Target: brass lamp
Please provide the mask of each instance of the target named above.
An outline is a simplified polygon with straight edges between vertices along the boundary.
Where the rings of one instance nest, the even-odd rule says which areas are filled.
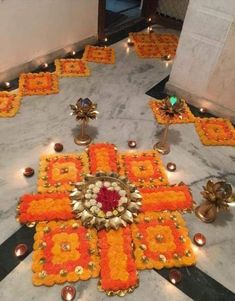
[[[224,181],[220,181],[215,183],[210,180],[209,180],[201,193],[203,197],[204,200],[202,204],[197,207],[196,206],[195,212],[196,216],[202,220],[204,222],[209,223],[213,222],[216,218],[217,217],[217,213],[221,210],[226,210],[230,209],[228,204],[233,201],[234,196],[232,193],[232,186]]]
[[[175,96],[171,96],[162,101],[163,105],[159,108],[162,112],[161,112],[167,119],[167,123],[164,130],[159,142],[158,142],[152,147],[160,153],[164,155],[169,153],[170,151],[170,147],[168,141],[167,143],[168,137],[168,133],[170,122],[171,119],[177,115],[180,117],[181,115],[184,111],[184,102],[179,98]]]
[[[85,133],[85,129],[89,119],[96,119],[98,113],[100,113],[96,110],[97,108],[97,104],[92,103],[91,99],[85,98],[86,99],[79,98],[76,104],[77,105],[70,105],[71,108],[73,112],[71,114],[76,116],[76,120],[81,121],[81,126],[80,133],[74,140],[76,144],[81,145],[88,145],[91,141],[91,137]]]

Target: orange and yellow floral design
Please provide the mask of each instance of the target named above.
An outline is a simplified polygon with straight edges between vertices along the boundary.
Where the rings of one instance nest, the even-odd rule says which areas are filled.
[[[135,247],[134,253],[137,267],[139,269],[161,269],[164,267],[168,268],[186,266],[195,264],[195,257],[191,246],[191,242],[188,236],[188,231],[185,225],[185,223],[181,215],[177,212],[149,212],[144,214],[140,214],[137,218],[137,223],[131,225],[132,229],[132,235]]]
[[[97,234],[95,230],[83,228],[77,220],[70,220],[65,222],[43,222],[38,224],[36,228],[36,233],[34,237],[35,241],[34,246],[32,270],[33,270],[33,284],[37,286],[42,285],[50,286],[56,284],[60,284],[67,281],[71,282],[75,282],[79,280],[85,280],[99,276],[99,259],[97,247]]]
[[[156,39],[156,34],[154,33],[146,33],[136,32],[132,32],[128,34],[132,42],[134,42],[136,44],[151,44],[155,43]]]
[[[111,144],[104,143],[100,143],[98,144],[91,144],[88,149],[88,153],[90,161],[90,170],[92,174],[94,174],[99,171],[108,172],[117,172],[118,168],[117,163],[117,151],[115,145]]]
[[[2,91],[4,92],[0,92],[0,118],[3,117],[14,117],[18,111],[21,103],[21,97],[19,94],[11,93],[10,93],[6,91]]]
[[[187,185],[177,185],[175,186],[159,186],[155,188],[140,188],[140,192],[142,196],[142,205],[141,210],[142,212],[151,211],[163,211],[168,210],[173,211],[178,210],[182,211],[191,210],[193,205],[193,201],[192,196],[189,189]]]
[[[201,142],[205,145],[222,145],[235,146],[235,130],[233,126],[229,120],[221,118],[196,118],[195,125],[196,130],[200,138]]]
[[[56,73],[45,72],[42,72],[38,73],[24,73],[20,75],[19,82],[19,90],[22,94],[23,95],[41,95],[54,94],[59,92],[59,86],[58,77]]]
[[[90,75],[90,71],[88,67],[86,62],[80,59],[57,59],[56,61],[55,59],[56,71],[56,72],[59,76],[64,77],[86,77]]]
[[[121,228],[116,231],[112,230],[108,231],[104,230],[98,232],[99,244],[100,251],[101,281],[101,288],[106,291],[110,291],[114,292],[120,290],[126,290],[135,287],[138,283],[138,277],[134,259],[132,255],[132,250],[131,245],[132,241],[130,227]]]
[[[20,223],[24,223],[22,224],[33,222],[57,220],[68,220],[74,218],[72,211],[71,205],[71,201],[68,193],[50,193],[46,194],[34,194],[30,195],[28,194],[24,195],[20,198],[19,209],[19,214],[18,216]]]
[[[44,193],[47,192],[62,192],[71,191],[73,187],[72,183],[82,181],[83,175],[89,173],[89,167],[88,158],[86,153],[82,153],[78,155],[77,154],[57,155],[47,155],[40,158],[39,174],[38,187],[38,192]]]
[[[103,47],[87,45],[84,52],[83,57],[82,59],[86,61],[91,62],[106,64],[114,64],[115,62],[115,52],[113,48],[107,47]]]
[[[195,118],[193,114],[191,112],[185,100],[183,100],[184,102],[184,108],[183,106],[184,112],[179,115],[175,115],[174,117],[170,117],[165,114],[163,109],[162,111],[161,109],[164,105],[163,101],[161,100],[151,100],[149,103],[150,106],[153,112],[154,116],[156,120],[159,124],[164,124],[171,123],[169,124],[187,123],[191,123],[195,122]]]
[[[119,153],[118,157],[120,169],[120,174],[127,176],[128,180],[134,184],[138,187],[154,187],[160,185],[167,185],[168,183],[167,177],[165,172],[159,155],[154,151],[146,151],[144,152],[140,152],[132,153],[128,152],[124,153]]]

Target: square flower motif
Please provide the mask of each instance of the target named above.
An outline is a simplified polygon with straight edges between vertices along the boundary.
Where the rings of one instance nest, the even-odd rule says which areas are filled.
[[[88,149],[88,153],[90,161],[90,169],[92,174],[96,174],[95,173],[100,171],[107,172],[116,172],[118,171],[117,160],[117,151],[115,145],[106,143],[100,143],[98,144],[91,144]]]
[[[19,89],[23,96],[24,95],[44,95],[57,93],[59,92],[58,83],[58,77],[56,73],[42,72],[40,73],[24,73],[20,75],[19,84]]]
[[[186,102],[184,100],[184,112],[179,115],[173,117],[169,117],[169,116],[165,114],[164,110],[161,109],[164,107],[164,101],[162,100],[151,100],[149,103],[151,109],[152,109],[154,116],[156,120],[159,124],[166,124],[168,123],[173,124],[188,123],[192,123],[195,121],[195,117],[194,116],[191,112]]]
[[[84,174],[89,174],[89,165],[88,158],[86,153],[82,153],[80,154],[52,155],[41,156],[40,161],[39,171],[38,188],[38,192],[42,193],[49,192],[47,193],[56,192],[62,192],[71,191],[73,188],[73,183],[81,181]]]
[[[196,130],[200,138],[201,142],[205,145],[214,145],[235,146],[235,130],[233,126],[230,121],[225,119],[219,118],[196,118],[195,125]]]
[[[119,158],[120,174],[127,176],[130,182],[134,184],[138,187],[154,187],[160,185],[167,185],[168,183],[167,177],[162,163],[160,158],[156,151],[147,151],[145,152],[127,153],[129,152],[119,154]]]
[[[177,49],[178,39],[179,39],[176,35],[172,34],[156,34],[156,32],[153,36],[153,40],[157,43],[162,44],[160,43],[167,44],[174,44]]]
[[[85,50],[83,56],[83,60],[91,62],[106,64],[114,64],[115,62],[115,54],[114,49],[107,47],[102,47],[87,45],[85,48]]]
[[[102,230],[98,232],[99,245],[100,251],[101,282],[100,289],[108,292],[117,292],[121,290],[134,289],[138,284],[138,277],[134,259],[132,253],[132,240],[130,226],[125,228],[120,228],[117,230],[109,230],[111,231]]]
[[[133,32],[135,33],[129,33],[129,36],[132,41],[136,44],[150,44],[155,43],[156,38],[154,33],[139,33]]]
[[[46,222],[39,223],[36,227],[36,233],[34,237],[35,241],[34,246],[32,270],[33,270],[33,284],[36,286],[44,285],[49,286],[56,284],[61,284],[67,281],[70,282],[75,282],[79,280],[86,280],[90,278],[97,277],[99,274],[99,260],[97,246],[97,232],[92,229],[87,229],[81,226],[77,220],[70,220],[66,222],[56,222],[52,221],[48,223]]]
[[[55,60],[56,70],[57,74],[62,77],[85,77],[90,75],[90,70],[89,70],[87,65],[86,62],[80,59],[57,59],[59,60]]]
[[[156,43],[152,42],[154,43],[139,43],[135,44],[135,48],[137,55],[141,58],[161,58],[163,55]]]
[[[137,218],[137,223],[131,225],[132,229],[132,235],[135,247],[134,256],[135,254],[136,264],[138,269],[150,269],[154,268],[157,269],[177,267],[195,265],[195,256],[192,249],[191,242],[188,236],[188,231],[185,225],[185,223],[181,215],[177,212],[171,212],[173,213],[166,212],[156,213],[152,212],[150,213],[140,214]]]
[[[6,92],[4,91],[5,92],[0,92],[0,117],[11,117],[15,116],[19,109],[21,102],[21,96],[13,93]]]
[[[24,224],[34,222],[44,221],[59,220],[68,220],[74,218],[72,210],[71,201],[68,193],[49,193],[45,194],[41,194],[23,195],[20,199],[18,210],[18,218],[20,223]]]
[[[191,211],[193,206],[193,201],[191,193],[188,186],[184,185],[176,185],[174,186],[161,186],[153,188],[140,188],[140,192],[142,196],[142,203],[141,210],[142,212],[153,211],[163,211],[168,210],[173,211],[177,210],[184,211]]]

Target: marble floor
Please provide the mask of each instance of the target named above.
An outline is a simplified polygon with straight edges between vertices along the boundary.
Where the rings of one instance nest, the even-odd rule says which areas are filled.
[[[139,150],[151,149],[162,129],[155,121],[148,105],[149,97],[145,93],[169,74],[171,69],[171,64],[157,59],[139,59],[132,48],[126,48],[126,39],[112,45],[116,52],[116,65],[103,65],[88,63],[93,74],[88,78],[66,78],[60,79],[60,93],[56,95],[24,97],[20,112],[14,119],[0,119],[0,245],[21,226],[15,220],[15,210],[19,197],[26,193],[36,192],[39,156],[44,153],[54,153],[53,144],[58,141],[64,144],[64,152],[81,152],[84,148],[75,145],[72,138],[78,131],[77,123],[70,113],[69,104],[74,103],[80,97],[88,97],[98,104],[99,115],[97,120],[91,122],[88,130],[93,138],[94,142],[105,141],[116,144],[120,150],[128,150],[127,141],[131,139],[137,140]],[[164,164],[170,161],[177,163],[177,172],[167,174],[171,184],[183,181],[191,187],[195,202],[200,203],[201,199],[200,190],[208,179],[224,179],[228,181],[235,187],[234,165],[235,158],[234,147],[206,147],[202,145],[192,124],[185,125],[173,125],[170,130],[171,153],[162,158]],[[235,207],[231,207],[230,213],[221,214],[214,224],[203,224],[192,214],[185,214],[191,238],[197,232],[203,232],[207,238],[207,245],[201,249],[194,247],[197,255],[197,267],[235,294],[235,251],[234,247],[235,237],[234,227],[235,223],[234,215]],[[34,288],[31,282],[31,254],[19,264],[10,274],[0,282],[0,297],[4,300],[54,300],[59,300],[61,286]],[[122,299],[135,301],[146,300],[188,300],[192,299],[167,281],[154,271],[140,272],[140,287],[132,294]],[[104,294],[98,292],[96,288],[97,280],[93,280],[75,284],[78,291],[76,300],[109,300]],[[28,165],[35,169],[35,176],[29,179],[23,178],[22,169]],[[156,32],[175,32],[157,27]],[[119,300],[116,296],[111,300]]]

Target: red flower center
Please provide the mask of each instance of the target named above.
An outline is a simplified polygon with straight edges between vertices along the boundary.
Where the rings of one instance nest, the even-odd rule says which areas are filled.
[[[117,208],[119,199],[120,199],[120,196],[118,192],[113,190],[109,190],[105,187],[102,187],[99,192],[97,196],[96,201],[102,204],[102,209],[104,212],[111,211]]]

